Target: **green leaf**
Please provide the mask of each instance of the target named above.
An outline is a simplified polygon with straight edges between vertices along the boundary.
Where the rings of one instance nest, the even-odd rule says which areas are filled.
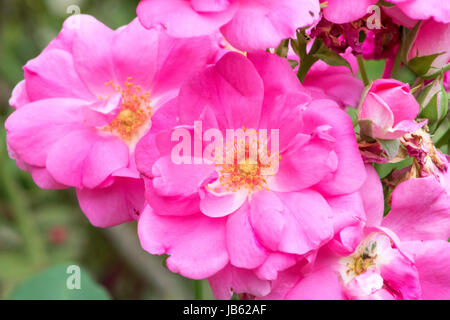
[[[351,67],[348,61],[338,54],[323,44],[322,44],[320,48],[317,52],[313,54],[313,56],[323,61],[329,65],[332,66],[346,66],[352,72],[353,72]]]
[[[398,139],[392,140],[385,140],[377,139],[377,140],[383,149],[386,153],[389,159],[393,159],[398,153],[400,145],[400,141]]]
[[[432,64],[437,57],[443,54],[444,53],[439,53],[435,54],[412,58],[408,63],[409,68],[417,75],[419,76],[423,76],[427,74],[428,73],[430,69]]]
[[[282,40],[279,46],[275,49],[275,53],[279,56],[283,58],[286,58],[289,50],[289,43],[290,39],[284,39],[286,40]]]
[[[293,69],[297,66],[298,66],[299,62],[295,60],[288,60],[289,63]]]
[[[69,272],[68,268],[71,264],[60,264],[52,267],[33,277],[15,288],[10,296],[10,300],[108,300],[109,296],[106,290],[94,282],[89,275],[84,269],[80,269],[80,289],[69,289],[67,282],[76,274],[73,272]]]
[[[431,83],[426,86],[420,93],[417,99],[421,106],[421,111],[419,115],[421,118],[425,118],[429,119],[428,125],[431,133],[434,133],[439,123],[443,121],[447,115],[448,111],[448,94],[447,94],[443,84],[443,78],[435,80]]]
[[[412,29],[408,29],[404,28],[403,31],[403,35],[402,39],[403,39],[401,46],[401,49],[399,53],[400,55],[400,61],[406,63],[410,51],[416,39],[419,30],[421,25],[421,21],[420,21],[416,23],[416,24]]]
[[[405,65],[397,70],[392,76],[395,79],[411,85],[409,86],[412,86],[416,80],[417,76],[409,67]]]
[[[375,5],[387,7],[391,7],[396,6],[394,5],[396,4],[392,3],[382,0],[381,0]]]
[[[380,178],[381,179],[382,179],[388,176],[393,170],[397,170],[405,168],[409,166],[413,163],[413,158],[409,157],[408,158],[402,161],[395,163],[375,163],[374,166]]]

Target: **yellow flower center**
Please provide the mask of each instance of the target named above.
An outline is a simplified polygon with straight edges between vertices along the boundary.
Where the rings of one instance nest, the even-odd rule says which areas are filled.
[[[125,82],[123,88],[119,85],[115,84],[111,81],[105,84],[107,86],[111,86],[115,92],[120,93],[122,98],[121,110],[117,117],[106,126],[102,130],[118,134],[124,141],[130,141],[151,118],[151,101],[149,92],[142,92],[140,85],[134,85],[131,81],[130,76]]]
[[[260,142],[257,138],[252,141],[254,145],[252,149],[256,150],[256,160],[251,159],[251,143],[246,141],[235,142],[232,148],[227,148],[227,152],[234,154],[234,163],[216,164],[218,168],[220,185],[225,188],[226,191],[231,191],[235,192],[245,187],[250,193],[264,189],[268,190],[266,178],[271,175],[267,169],[271,168],[271,161],[268,155],[267,144],[266,142]],[[240,160],[238,154],[239,154],[237,144],[245,147],[245,158]],[[270,156],[276,156],[280,159],[282,158],[278,154]]]

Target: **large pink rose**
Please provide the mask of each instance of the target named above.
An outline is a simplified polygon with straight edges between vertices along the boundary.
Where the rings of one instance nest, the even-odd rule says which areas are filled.
[[[297,265],[281,273],[276,281],[272,282],[272,292],[263,299],[305,299],[309,300],[322,299],[336,300],[347,299],[380,299],[385,300],[450,299],[450,244],[447,240],[450,235],[450,197],[433,177],[408,180],[397,187],[393,194],[391,211],[383,220],[383,195],[380,181],[374,169],[368,165],[368,180],[361,191],[367,218],[363,237],[355,251],[350,254],[338,254],[328,246],[323,247],[318,254],[313,267]]]
[[[137,11],[138,16],[143,25],[148,28],[159,27],[164,29],[171,35],[177,37],[187,37],[209,35],[220,29],[225,38],[237,49],[247,51],[262,50],[277,47],[281,40],[295,36],[296,29],[310,25],[319,18],[320,7],[318,0],[213,0],[142,0],[139,5]]]
[[[393,79],[380,79],[373,82],[362,102],[359,108],[358,116],[359,120],[368,122],[365,126],[365,134],[373,138],[385,140],[390,140],[399,138],[408,133],[413,132],[421,128],[427,122],[418,123],[414,121],[420,111],[420,106],[414,97],[410,92],[409,85]]]
[[[178,97],[179,125],[171,130],[162,130],[156,134],[149,134],[141,140],[136,149],[137,164],[146,181],[146,198],[149,205],[139,219],[139,235],[143,248],[153,254],[168,254],[167,264],[170,270],[195,279],[212,277],[211,282],[217,298],[229,298],[233,292],[248,292],[262,297],[270,290],[268,281],[276,278],[279,270],[286,269],[300,260],[313,258],[315,251],[330,240],[346,249],[348,245],[340,235],[356,232],[364,219],[361,198],[358,192],[365,178],[365,171],[357,146],[350,117],[332,100],[311,100],[288,63],[275,55],[263,52],[246,56],[236,53],[228,53],[215,65],[194,77],[183,86]],[[176,164],[173,151],[180,143],[171,141],[171,136],[180,130],[196,138],[209,129],[225,136],[228,129],[242,129],[243,133],[267,130],[270,137],[266,140],[258,134],[256,142],[243,142],[246,152],[257,145],[257,162],[238,162],[239,155],[232,150],[232,163],[217,162],[218,152],[206,162],[205,153],[209,146],[194,144],[183,150],[183,163]],[[161,157],[153,158],[147,151],[151,145],[157,145]],[[270,148],[278,142],[278,152],[263,153],[270,143]],[[274,163],[278,163],[278,170],[267,171]],[[270,133],[278,131],[278,138]],[[233,140],[236,143],[247,140]]]
[[[6,121],[7,139],[10,154],[22,169],[30,171],[36,183],[43,188],[58,188],[75,187],[82,210],[94,225],[104,227],[114,225],[135,218],[137,212],[143,209],[144,199],[144,184],[135,166],[134,153],[136,144],[142,136],[158,125],[158,119],[164,118],[163,123],[171,123],[171,100],[177,95],[180,84],[188,77],[203,67],[213,54],[208,37],[192,39],[174,39],[161,32],[145,30],[137,20],[115,31],[110,29],[92,17],[82,15],[67,20],[61,32],[38,57],[28,62],[25,67],[25,79],[15,88],[10,103],[17,109]]]

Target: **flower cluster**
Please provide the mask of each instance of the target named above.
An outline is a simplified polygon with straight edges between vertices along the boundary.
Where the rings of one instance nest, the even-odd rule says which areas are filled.
[[[8,152],[20,168],[31,173],[34,182],[43,189],[75,188],[80,207],[94,226],[108,227],[135,220],[142,248],[152,254],[167,255],[167,268],[190,279],[208,279],[216,299],[230,299],[234,293],[248,299],[450,299],[450,175],[448,149],[448,63],[450,59],[450,9],[448,2],[418,0],[384,1],[380,8],[375,0],[358,1],[342,0],[142,0],[137,9],[137,19],[114,31],[87,14],[68,18],[59,34],[38,57],[24,65],[24,80],[15,87],[9,104],[15,109],[6,122]],[[384,74],[379,80],[367,75],[364,59],[386,59]]]

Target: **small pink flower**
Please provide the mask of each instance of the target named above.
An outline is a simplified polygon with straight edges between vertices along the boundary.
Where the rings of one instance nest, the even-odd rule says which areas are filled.
[[[33,178],[40,187],[49,189],[75,187],[81,208],[94,225],[104,227],[121,223],[134,218],[143,209],[144,197],[144,185],[135,166],[134,151],[136,144],[143,135],[175,119],[171,117],[171,100],[177,95],[180,84],[188,77],[204,66],[213,54],[209,38],[184,39],[176,40],[157,30],[145,30],[137,20],[115,31],[110,29],[92,17],[81,15],[67,20],[61,32],[38,57],[28,62],[25,67],[25,79],[14,90],[10,103],[17,109],[6,121],[7,139],[10,154],[21,168],[31,172]]]
[[[222,0],[218,1],[204,0],[142,0],[137,10],[138,17],[146,28],[159,27],[164,29],[171,35],[177,37],[188,37],[208,35],[212,34],[219,29],[232,46],[240,50],[247,51],[262,50],[277,47],[282,39],[295,36],[296,29],[310,25],[319,17],[320,8],[318,0],[267,0],[263,2],[256,0]]]
[[[248,292],[261,296],[269,293],[268,281],[276,278],[279,271],[288,268],[305,257],[312,258],[316,250],[340,232],[351,233],[348,227],[359,228],[362,205],[358,192],[364,180],[365,171],[357,146],[351,119],[331,100],[311,100],[288,63],[275,55],[262,52],[246,56],[236,53],[228,53],[215,64],[183,85],[178,98],[180,124],[173,129],[185,128],[198,133],[194,122],[201,121],[204,130],[214,128],[225,134],[225,129],[279,129],[279,153],[271,154],[279,160],[279,170],[265,175],[262,163],[223,164],[212,162],[193,164],[175,164],[171,156],[173,143],[170,139],[172,130],[162,131],[155,135],[149,134],[139,142],[136,152],[137,165],[146,182],[146,198],[149,205],[139,219],[138,232],[143,248],[153,254],[169,254],[167,264],[170,270],[195,279],[213,277],[212,284],[217,298],[229,298],[233,292]],[[148,145],[159,145],[160,158],[152,158],[147,155]],[[341,241],[339,237],[335,241],[337,246]]]
[[[279,278],[272,282],[272,292],[263,299],[339,299],[415,300],[420,299],[450,299],[450,244],[447,240],[450,235],[450,197],[433,177],[408,180],[394,189],[391,212],[383,220],[383,195],[380,181],[376,172],[371,166],[367,166],[368,178],[361,191],[367,218],[366,223],[361,240],[354,251],[349,254],[337,253],[331,246],[324,246],[318,254],[313,266],[299,264],[279,274]]]
[[[418,123],[414,121],[419,112],[420,106],[414,97],[410,92],[409,85],[393,79],[380,79],[373,82],[365,97],[364,96],[359,108],[358,117],[360,121],[368,121],[365,134],[373,138],[385,140],[391,140],[399,138],[408,133],[413,132],[421,128],[427,122]]]

